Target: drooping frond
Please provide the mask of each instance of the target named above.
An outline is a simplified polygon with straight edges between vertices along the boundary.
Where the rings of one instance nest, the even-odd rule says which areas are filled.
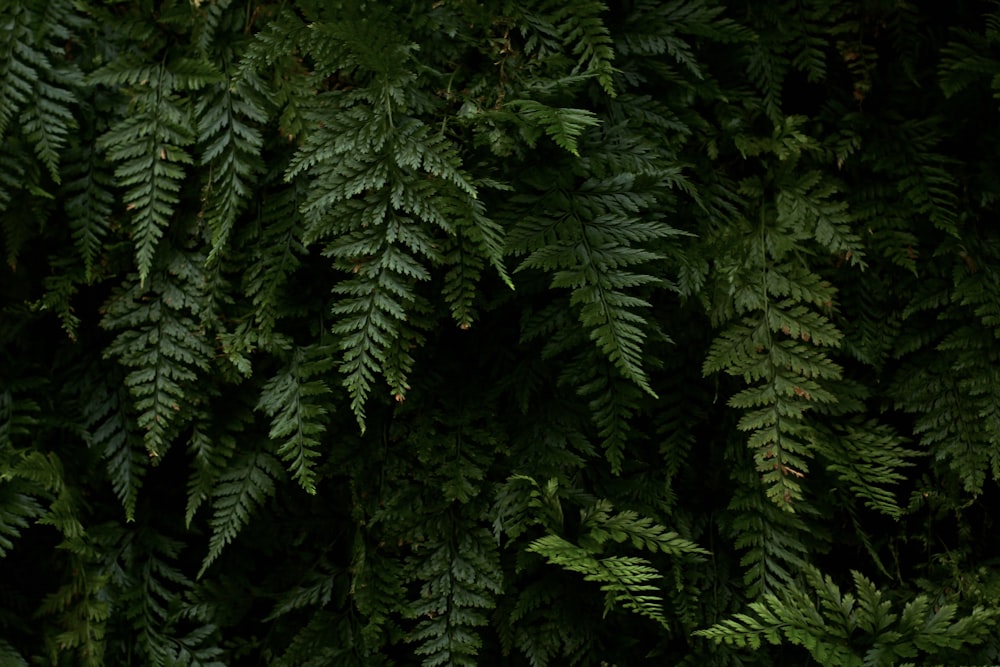
[[[197,399],[196,382],[200,374],[209,368],[213,350],[196,324],[204,306],[203,258],[175,251],[144,287],[141,281],[133,281],[120,288],[109,303],[102,325],[117,334],[106,355],[117,359],[129,371],[124,382],[134,398],[134,407],[148,453],[153,459],[164,455],[180,426],[190,418],[191,405]]]
[[[111,126],[96,143],[115,165],[116,184],[125,189],[123,201],[132,221],[132,235],[134,239],[136,264],[140,279],[143,283],[151,272],[157,247],[179,204],[186,167],[194,162],[187,148],[197,139],[190,102],[180,95],[180,91],[210,84],[220,77],[210,65],[188,60],[151,64],[124,59],[108,65],[91,75],[92,82],[112,86],[127,86],[127,102],[132,111]]]
[[[209,567],[219,556],[225,547],[230,544],[250,518],[252,513],[275,492],[275,481],[282,478],[283,472],[278,461],[267,452],[255,451],[238,455],[218,479],[212,494],[212,516],[210,526],[212,530],[207,553],[203,561],[199,575],[203,575]]]
[[[330,389],[322,376],[330,371],[333,365],[332,350],[327,347],[319,346],[296,350],[288,364],[264,385],[257,407],[272,419],[268,437],[279,444],[276,454],[286,462],[292,477],[309,493],[316,493],[315,459],[321,455],[319,437],[326,429]]]

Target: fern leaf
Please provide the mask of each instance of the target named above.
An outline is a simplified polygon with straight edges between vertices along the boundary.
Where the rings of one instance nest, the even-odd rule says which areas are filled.
[[[192,471],[188,483],[187,501],[185,513],[185,524],[189,528],[196,513],[203,503],[211,498],[217,482],[234,456],[237,446],[237,436],[243,429],[237,417],[237,423],[228,426],[221,435],[209,431],[209,410],[204,410],[194,421],[188,449],[192,457]]]
[[[277,453],[288,464],[291,475],[308,493],[315,494],[317,478],[313,462],[320,454],[318,436],[326,430],[326,418],[329,402],[324,400],[330,393],[330,389],[320,377],[333,367],[332,350],[320,347],[296,350],[290,363],[264,385],[256,408],[272,418],[269,437],[280,442]]]
[[[486,530],[482,529],[436,543],[432,541],[428,544],[426,553],[422,553],[414,575],[422,582],[419,601],[413,606],[412,613],[421,621],[407,639],[420,644],[413,652],[424,657],[421,664],[425,667],[437,667],[441,665],[458,665],[472,667],[480,663],[475,659],[483,645],[476,628],[487,625],[489,620],[484,612],[494,606],[493,597],[502,590],[502,580],[495,544]]]
[[[665,239],[680,233],[655,219],[639,222],[627,214],[649,204],[648,199],[633,189],[634,176],[618,175],[607,179],[590,179],[569,197],[556,189],[534,201],[535,206],[509,234],[509,241],[515,254],[529,253],[516,270],[536,269],[553,272],[551,287],[572,289],[570,300],[591,339],[621,374],[651,395],[655,396],[642,365],[643,344],[646,337],[646,319],[638,313],[649,307],[649,301],[628,292],[651,286],[664,286],[663,280],[636,269],[659,258],[660,254],[645,250],[642,246],[656,239]],[[560,210],[571,203],[574,208],[569,216]]]
[[[532,541],[527,550],[537,553],[553,564],[584,575],[585,580],[598,582],[607,596],[605,614],[612,609],[615,603],[620,604],[627,609],[664,625],[668,624],[661,606],[662,598],[654,592],[659,589],[651,583],[662,577],[644,558],[611,556],[599,559],[594,557],[588,550],[579,547],[556,535],[548,535]]]
[[[30,489],[14,481],[2,480],[0,484],[0,558],[5,557],[14,546],[14,540],[20,537],[22,531],[30,526],[33,521],[44,514],[44,509],[35,497],[27,493]]]
[[[203,307],[204,295],[199,273],[192,274],[188,259],[175,252],[162,273],[157,274],[146,290],[136,283],[121,287],[109,304],[101,326],[120,332],[107,350],[106,356],[117,357],[122,365],[130,369],[125,382],[134,397],[138,425],[144,432],[145,443],[151,457],[157,458],[166,452],[178,423],[191,417],[185,406],[197,398],[198,392],[192,389],[199,373],[207,370],[214,351],[201,334],[194,319]]]
[[[275,493],[275,480],[280,480],[283,475],[280,463],[266,452],[257,451],[240,454],[219,478],[212,499],[213,514],[209,524],[212,530],[207,553],[197,576],[201,577],[246,524],[254,510]]]
[[[19,652],[5,640],[0,640],[0,663],[6,667],[28,667],[28,663],[24,658],[20,652]]]
[[[604,92],[613,98],[615,94],[612,81],[614,69],[612,65],[614,57],[613,42],[609,31],[600,15],[608,9],[602,2],[586,2],[566,5],[563,11],[556,13],[553,19],[560,24],[558,29],[567,45],[571,45],[573,52],[579,59],[571,74],[581,73],[594,75]]]
[[[195,142],[194,121],[186,100],[177,95],[175,88],[198,87],[211,81],[210,74],[197,72],[189,75],[180,61],[172,71],[166,65],[148,66],[119,64],[107,66],[92,76],[93,81],[110,85],[128,83],[134,85],[131,103],[136,109],[118,121],[98,139],[97,146],[105,150],[110,160],[116,164],[115,173],[118,184],[126,189],[122,199],[132,216],[137,266],[140,282],[145,282],[152,268],[156,248],[178,205],[186,166],[194,163],[185,147]]]
[[[580,363],[568,367],[565,375],[573,374],[580,379],[589,378],[586,382],[579,385],[578,394],[588,400],[593,422],[596,427],[607,459],[614,474],[620,473],[625,459],[625,450],[629,437],[629,422],[633,415],[640,396],[640,391],[633,381],[623,377],[606,359],[594,359],[589,350],[581,355]],[[577,369],[577,365],[585,367]]]
[[[203,196],[206,221],[212,233],[212,259],[226,245],[238,214],[245,208],[251,196],[257,174],[264,170],[260,155],[263,145],[262,132],[254,125],[266,122],[265,102],[252,86],[243,79],[225,81],[211,88],[209,94],[201,96],[195,111],[198,143],[202,146],[201,164],[210,166],[210,180],[205,184]]]
[[[536,101],[524,99],[508,101],[505,105],[516,110],[530,125],[539,126],[551,137],[556,144],[573,155],[579,155],[577,141],[587,127],[593,127],[599,124],[599,120],[593,112],[583,109],[552,107]]]
[[[40,79],[39,69],[48,67],[47,57],[33,45],[31,32],[34,19],[29,9],[20,1],[7,7],[9,27],[5,27],[0,38],[0,137],[6,135],[8,126],[18,110],[32,99],[35,85]]]
[[[299,207],[303,193],[301,187],[292,187],[276,193],[269,190],[258,205],[256,230],[251,238],[253,246],[261,249],[243,277],[243,289],[253,306],[253,329],[266,349],[277,320],[283,313],[282,305],[287,302],[285,290],[288,278],[300,264],[305,249],[301,241],[303,228]]]
[[[62,191],[65,210],[72,233],[75,246],[83,260],[86,279],[90,282],[96,278],[99,258],[104,240],[109,232],[114,196],[111,191],[112,181],[111,173],[105,170],[106,165],[99,158],[93,147],[89,147],[70,153],[65,171],[66,179]]]
[[[148,457],[142,449],[143,438],[134,432],[133,417],[129,413],[128,395],[124,385],[119,389],[112,389],[102,382],[96,388],[88,401],[87,416],[87,426],[90,431],[90,446],[99,450],[106,462],[108,475],[115,493],[124,508],[126,521],[134,521],[137,498],[148,464]]]
[[[736,615],[694,634],[740,647],[759,648],[762,638],[773,644],[787,643],[804,646],[818,664],[831,667],[845,665],[856,667],[872,664],[895,664],[901,658],[915,657],[919,652],[929,655],[955,650],[967,643],[979,643],[986,637],[993,621],[991,612],[978,608],[953,623],[958,608],[950,604],[932,610],[926,597],[919,596],[907,604],[899,615],[890,613],[891,604],[882,600],[882,594],[860,573],[852,572],[857,594],[843,593],[829,576],[823,576],[813,566],[805,569],[806,585],[799,584],[777,594],[768,594],[750,605],[750,613]]]
[[[902,516],[902,510],[890,488],[906,479],[901,469],[914,465],[911,459],[916,455],[902,446],[902,439],[885,426],[873,422],[859,423],[855,420],[844,424],[840,432],[827,441],[823,447],[824,455],[829,457],[828,469],[834,471],[844,483],[848,484],[858,498],[863,498],[867,506],[894,518]]]

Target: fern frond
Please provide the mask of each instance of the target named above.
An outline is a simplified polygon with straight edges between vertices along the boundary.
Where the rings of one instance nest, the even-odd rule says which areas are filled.
[[[283,478],[283,472],[279,462],[270,454],[260,451],[251,451],[237,456],[218,479],[212,498],[213,515],[209,523],[212,530],[207,552],[198,575],[200,578],[219,556],[227,545],[232,542],[249,520],[253,511],[267,500],[275,492],[275,481]]]
[[[63,49],[55,43],[68,37],[70,24],[77,28],[80,20],[72,3],[61,0],[50,3],[42,15],[28,2],[12,2],[4,9],[8,22],[0,39],[0,137],[7,135],[8,126],[18,112],[22,114],[21,130],[34,145],[36,154],[45,165],[56,184],[60,181],[59,158],[75,125],[71,106],[77,99],[71,89],[83,83],[78,69],[71,65],[55,66]]]
[[[505,103],[508,108],[512,108],[531,126],[540,127],[550,136],[557,145],[575,156],[579,155],[577,143],[579,138],[588,127],[593,127],[599,124],[599,120],[593,112],[583,109],[552,107],[533,100],[523,99],[521,100],[510,100]]]
[[[303,226],[299,209],[304,193],[300,186],[294,186],[278,192],[268,190],[257,206],[255,226],[249,233],[247,243],[260,250],[243,277],[243,290],[253,306],[252,330],[255,338],[261,341],[261,346],[267,349],[278,318],[285,313],[282,306],[287,302],[285,289],[288,279],[300,264],[306,249],[302,243]]]
[[[30,494],[31,489],[22,483],[0,477],[0,558],[5,557],[14,546],[14,541],[20,537],[23,530],[29,527],[33,521],[44,514],[44,510],[37,498]],[[1,469],[6,476],[6,462]]]
[[[85,276],[88,281],[93,281],[98,276],[98,262],[104,241],[109,231],[115,198],[112,192],[112,175],[92,145],[67,154],[67,164],[64,170],[66,178],[61,193],[76,249],[83,260]]]
[[[144,432],[144,441],[151,457],[156,458],[165,454],[179,423],[191,417],[188,406],[199,397],[193,386],[200,373],[208,370],[214,351],[200,332],[196,319],[204,305],[204,277],[198,271],[192,275],[193,266],[182,253],[174,252],[161,272],[154,275],[146,289],[131,280],[121,287],[109,303],[101,326],[119,333],[105,353],[130,370],[124,382],[134,397],[138,425]]]
[[[658,593],[658,587],[652,584],[661,578],[660,574],[645,558],[612,556],[598,559],[590,552],[556,535],[548,535],[533,541],[527,549],[544,557],[550,563],[584,575],[585,580],[598,582],[606,595],[605,615],[613,609],[614,604],[620,604],[627,609],[664,625],[669,625],[661,606],[662,599]]]
[[[629,424],[641,396],[641,391],[633,382],[626,378],[606,359],[596,358],[590,349],[581,354],[578,362],[567,366],[564,376],[573,376],[585,381],[578,386],[578,394],[587,400],[591,415],[607,459],[614,474],[619,473],[625,460],[625,450],[629,437]]]
[[[257,407],[272,419],[268,437],[280,443],[276,452],[288,465],[292,477],[310,494],[315,494],[316,474],[313,460],[320,456],[318,436],[326,430],[326,421],[330,403],[324,399],[332,392],[322,378],[334,365],[333,350],[327,347],[297,348],[288,364],[279,373],[264,384]]]
[[[649,301],[628,292],[648,286],[664,286],[664,281],[639,268],[660,258],[659,254],[642,248],[645,244],[679,235],[678,231],[655,219],[637,220],[628,214],[650,203],[645,194],[633,190],[633,175],[617,175],[606,179],[589,179],[573,193],[552,189],[534,201],[534,207],[508,235],[514,254],[528,254],[516,270],[538,269],[552,273],[551,287],[571,290],[570,304],[577,308],[581,324],[588,330],[591,339],[622,375],[650,394],[655,396],[642,365],[642,350],[646,335],[647,320],[638,314],[649,307]]]
[[[267,122],[266,102],[250,83],[243,79],[230,79],[208,89],[209,93],[201,97],[194,111],[198,142],[202,148],[200,164],[209,167],[210,180],[204,185],[203,201],[205,221],[212,233],[212,259],[226,245],[237,217],[246,206],[252,195],[257,175],[264,170],[260,155],[263,145],[262,133],[257,126]],[[256,76],[251,72],[244,76]]]
[[[414,652],[424,657],[421,664],[425,667],[436,667],[442,665],[458,665],[473,667],[479,663],[476,659],[483,644],[476,628],[488,625],[488,620],[484,611],[493,608],[495,595],[502,590],[502,576],[495,544],[486,530],[482,529],[447,537],[442,541],[432,540],[417,552],[420,558],[413,575],[422,582],[419,601],[413,605],[412,614],[421,620],[407,640],[420,643]]]
[[[175,61],[171,70],[166,64],[148,65],[117,62],[92,75],[92,80],[107,85],[131,84],[130,103],[135,109],[116,123],[98,139],[97,144],[115,165],[117,184],[126,189],[122,199],[133,220],[132,234],[135,241],[136,261],[140,282],[144,283],[151,271],[157,247],[178,206],[186,166],[195,163],[185,147],[194,143],[196,136],[193,117],[188,101],[177,94],[179,90],[204,86],[218,78],[217,73],[197,63]]]
[[[818,664],[829,667],[897,664],[898,660],[923,654],[929,656],[956,650],[966,644],[977,644],[984,640],[995,621],[995,612],[977,608],[953,623],[958,608],[947,604],[933,610],[926,596],[919,596],[906,604],[900,614],[890,613],[891,605],[871,582],[858,572],[852,572],[856,593],[843,593],[829,576],[824,576],[812,566],[805,569],[806,584],[790,588],[778,594],[767,594],[760,600],[750,604],[750,613],[741,613],[694,634],[739,647],[760,648],[762,638],[772,644],[789,643],[803,646]]]
[[[735,493],[728,507],[735,513],[730,531],[736,548],[744,552],[739,564],[746,568],[743,579],[750,596],[754,597],[786,587],[795,579],[795,574],[807,563],[808,549],[808,527],[801,516],[802,510],[795,514],[783,511],[768,498],[764,490],[760,488],[742,488]],[[753,477],[744,471],[741,477],[749,482]]]
[[[28,667],[28,662],[24,659],[23,655],[5,640],[0,640],[0,663],[8,667]]]
[[[365,404],[379,374],[388,382],[390,395],[401,401],[409,389],[408,375],[413,363],[411,348],[420,344],[421,336],[411,317],[426,309],[414,285],[431,278],[427,263],[441,263],[442,256],[434,233],[455,234],[454,219],[472,220],[490,261],[500,266],[495,250],[497,231],[482,215],[473,184],[461,171],[458,156],[447,141],[432,134],[424,123],[393,110],[402,102],[373,90],[368,95],[381,102],[375,110],[358,105],[366,97],[331,94],[315,115],[316,126],[290,163],[285,179],[308,173],[314,178],[302,210],[307,225],[304,241],[328,240],[325,253],[335,260],[335,266],[353,275],[334,286],[333,292],[341,297],[332,309],[337,321],[332,328],[344,356],[340,369],[351,400],[351,408],[363,429],[365,421]],[[384,85],[399,85],[387,79]]]
[[[87,419],[86,425],[90,432],[89,445],[97,449],[106,463],[108,475],[115,493],[124,508],[126,522],[134,521],[137,498],[149,463],[148,455],[143,449],[143,437],[134,431],[134,416],[130,413],[127,389],[124,384],[114,389],[105,383],[98,383],[88,401],[86,413]]]
[[[572,47],[572,51],[579,59],[571,74],[589,74],[595,76],[602,89],[610,96],[614,97],[613,78],[613,61],[614,57],[613,42],[608,29],[600,15],[608,8],[601,2],[577,2],[564,5],[561,12],[557,10],[553,17],[565,44]]]
[[[222,433],[212,431],[212,407],[210,405],[203,408],[193,422],[190,439],[187,446],[192,459],[191,466],[192,471],[187,486],[187,500],[185,512],[185,525],[190,527],[194,516],[203,503],[211,498],[219,478],[225,472],[237,449],[238,439],[244,430],[244,422],[249,421],[249,417],[244,417],[227,405],[229,412],[232,416],[232,423],[223,424]]]
[[[905,479],[902,469],[913,466],[914,452],[904,448],[902,439],[886,426],[871,421],[863,422],[853,420],[845,423],[827,438],[825,433],[819,436],[825,440],[821,449],[829,461],[828,469],[836,473],[843,482],[849,485],[856,497],[864,499],[867,506],[894,518],[900,518],[902,511],[891,489]]]
[[[612,514],[612,504],[607,501],[600,501],[581,513],[581,529],[589,531],[586,537],[597,544],[603,544],[609,540],[619,543],[630,542],[635,548],[642,549],[655,553],[660,552],[673,556],[692,555],[708,555],[708,552],[689,540],[681,538],[679,534],[655,522],[652,518],[641,516],[636,511],[626,510]]]

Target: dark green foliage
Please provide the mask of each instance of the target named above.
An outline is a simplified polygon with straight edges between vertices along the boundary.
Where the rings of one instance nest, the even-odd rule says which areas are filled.
[[[0,0],[0,571],[0,666],[445,665],[1000,665],[1000,543],[996,536],[1000,449],[1000,4],[983,3],[660,0],[337,1],[185,0],[114,2]]]

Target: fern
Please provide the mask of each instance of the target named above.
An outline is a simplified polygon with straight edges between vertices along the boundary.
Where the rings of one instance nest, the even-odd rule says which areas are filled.
[[[410,635],[409,641],[420,642],[414,653],[423,656],[422,664],[426,667],[441,665],[475,665],[483,642],[478,636],[476,628],[487,625],[488,621],[484,611],[493,607],[493,596],[501,590],[501,576],[496,558],[495,546],[487,531],[480,530],[469,534],[447,536],[443,542],[431,542],[416,552],[419,562],[414,571],[414,576],[422,582],[419,600],[413,605],[412,614],[421,621]]]
[[[280,465],[269,453],[257,451],[243,453],[232,462],[218,479],[212,494],[212,517],[209,523],[212,531],[207,551],[199,573],[199,577],[205,574],[209,567],[221,554],[224,548],[232,542],[249,520],[252,512],[274,493],[276,480],[280,480],[282,476]]]
[[[5,557],[14,546],[14,542],[31,523],[45,513],[37,495],[46,487],[40,488],[24,479],[17,479],[14,474],[17,469],[19,448],[15,448],[15,442],[28,435],[38,422],[37,415],[41,408],[36,400],[27,396],[31,387],[20,386],[5,380],[0,391],[0,558]]]
[[[507,107],[515,109],[530,125],[540,126],[553,140],[557,145],[574,155],[579,155],[577,140],[587,127],[598,125],[598,120],[592,112],[582,109],[556,108],[531,100],[511,100],[506,103]]]
[[[88,148],[86,152],[67,155],[66,180],[63,185],[62,195],[65,199],[65,209],[72,230],[74,242],[83,261],[86,280],[93,281],[99,274],[99,260],[102,254],[103,244],[110,231],[114,197],[111,190],[112,184],[111,175],[94,150]]]
[[[195,324],[203,304],[201,268],[189,257],[176,251],[145,289],[140,282],[128,282],[115,295],[102,322],[104,328],[120,331],[106,354],[115,357],[129,370],[125,383],[134,398],[138,425],[144,432],[144,442],[151,457],[158,458],[164,454],[176,431],[179,420],[186,420],[198,393],[192,391],[199,372],[208,370],[213,351]]]
[[[6,481],[0,490],[2,497],[0,508],[0,557],[6,556],[13,546],[14,542],[29,525],[31,521],[43,515],[43,509],[36,499],[24,491],[30,491],[21,485]]]
[[[9,575],[0,581],[0,663],[200,665],[548,665],[993,664],[998,657],[995,481],[1000,478],[1000,305],[996,219],[1000,13],[994,3],[932,7],[903,2],[572,0],[423,3],[297,0],[242,4],[226,0],[146,3],[0,0],[0,236],[5,263],[0,292],[0,556]]]
[[[28,663],[19,652],[6,641],[0,639],[0,661],[5,665],[9,665],[9,667],[27,667]]]
[[[96,143],[116,165],[115,174],[119,186],[125,188],[123,200],[133,219],[132,234],[135,240],[137,270],[141,282],[145,282],[152,269],[156,248],[178,205],[186,166],[194,163],[186,147],[195,142],[194,122],[189,102],[178,94],[182,90],[202,87],[219,79],[218,73],[206,64],[195,61],[177,60],[168,64],[152,65],[126,60],[107,65],[91,75],[92,82],[112,86],[129,86],[129,103],[135,111],[115,123]]]
[[[828,469],[836,473],[841,480],[849,485],[857,498],[863,499],[868,507],[894,518],[901,518],[903,511],[890,488],[905,480],[902,470],[915,464],[912,460],[916,453],[905,448],[899,437],[886,426],[872,423],[860,424],[855,420],[844,424],[832,438],[825,438],[825,454],[830,456]]]
[[[287,293],[289,276],[300,266],[305,249],[301,241],[302,225],[298,210],[302,193],[299,188],[291,188],[284,192],[276,193],[259,203],[254,227],[245,243],[265,249],[243,276],[243,289],[253,308],[248,322],[232,334],[232,346],[236,362],[245,372],[249,365],[242,353],[257,344],[266,349],[274,345],[273,335],[277,321],[286,314],[290,300]]]
[[[612,514],[612,505],[606,501],[599,501],[582,511],[580,525],[581,537],[579,546],[556,534],[549,534],[534,540],[527,547],[527,551],[541,555],[550,563],[584,575],[585,580],[598,582],[606,594],[604,610],[605,616],[618,604],[629,610],[665,625],[669,623],[662,610],[658,586],[653,584],[662,577],[647,559],[629,556],[599,556],[607,542],[621,543],[628,541],[636,548],[654,552],[659,551],[676,557],[701,555],[709,553],[649,518],[630,511]],[[540,511],[553,503],[558,507],[559,501],[555,496],[558,490],[558,483],[552,479],[543,489],[534,480],[526,479],[532,486],[530,506]],[[550,531],[558,525],[549,524]]]
[[[111,606],[105,596],[106,578],[96,565],[100,554],[98,546],[86,532],[79,513],[80,501],[77,490],[68,484],[63,461],[54,454],[45,455],[36,451],[22,457],[15,468],[4,473],[15,480],[28,481],[48,503],[47,511],[37,520],[36,524],[51,526],[57,530],[61,539],[59,546],[68,555],[63,562],[69,581],[44,597],[38,607],[38,615],[54,619],[55,627],[50,626],[45,637],[45,650],[53,659],[61,650],[76,649],[83,664],[92,667],[101,666],[104,650],[103,641]]]
[[[129,409],[128,393],[123,386],[111,393],[107,384],[98,384],[91,396],[87,408],[87,425],[90,431],[90,446],[98,449],[107,463],[107,472],[114,491],[124,509],[126,521],[134,521],[138,496],[148,464],[148,456],[142,447],[143,439],[135,430],[134,418]]]
[[[210,181],[206,183],[204,196],[206,225],[212,230],[213,257],[226,245],[237,217],[250,201],[257,175],[264,169],[260,156],[263,145],[262,133],[256,125],[266,122],[265,101],[253,84],[230,78],[209,88],[210,93],[201,97],[194,112],[197,129],[198,143],[202,145],[201,164],[209,166]],[[243,76],[256,76],[252,71]]]
[[[543,556],[552,564],[583,574],[585,580],[598,582],[607,596],[605,615],[617,603],[629,610],[665,625],[667,620],[660,606],[661,598],[654,593],[659,588],[652,584],[660,578],[659,572],[644,559],[635,557],[618,557],[614,556],[596,559],[587,551],[557,536],[551,535],[534,540],[528,549]]]
[[[187,500],[184,521],[186,526],[190,527],[199,508],[212,497],[219,479],[229,468],[237,452],[238,446],[247,436],[248,429],[253,425],[252,403],[240,401],[234,403],[227,401],[225,396],[221,396],[201,406],[193,418],[187,448],[190,456],[191,471],[187,486]],[[212,416],[225,413],[226,419],[216,421]]]
[[[431,234],[455,234],[450,215],[474,218],[476,190],[459,168],[459,161],[445,141],[431,134],[423,123],[407,115],[397,61],[373,53],[338,29],[329,33],[315,48],[360,61],[379,77],[370,88],[351,94],[329,93],[310,119],[315,126],[293,160],[286,176],[289,181],[307,172],[314,179],[302,208],[306,221],[305,242],[327,240],[326,254],[334,259],[336,267],[353,273],[354,277],[335,286],[334,293],[341,297],[332,310],[338,322],[332,326],[343,355],[341,370],[357,420],[364,427],[365,405],[378,373],[386,379],[390,395],[401,401],[409,389],[408,374],[413,362],[409,348],[421,341],[419,330],[408,323],[410,314],[417,314],[424,308],[415,291],[415,284],[431,278],[426,265],[443,261]],[[405,59],[408,48],[397,44],[383,46]],[[350,57],[342,49],[355,49]],[[434,198],[432,183],[439,185]],[[426,230],[412,222],[421,220]]]
[[[633,176],[622,175],[611,179],[592,179],[581,184],[577,190],[552,189],[537,198],[525,199],[536,207],[509,235],[514,253],[527,255],[516,270],[541,269],[552,271],[551,287],[571,290],[571,305],[577,308],[581,323],[589,330],[591,338],[621,374],[649,393],[653,391],[642,368],[643,319],[635,310],[650,306],[647,301],[625,291],[663,282],[649,274],[631,269],[658,259],[659,255],[644,249],[642,244],[677,234],[676,230],[655,220],[639,221],[627,216],[652,203],[646,194],[632,191]]]
[[[329,395],[330,389],[323,380],[315,377],[331,369],[332,363],[328,348],[297,349],[288,366],[264,385],[257,408],[272,418],[269,438],[281,442],[277,454],[288,463],[292,477],[309,493],[316,493],[316,476],[313,460],[320,455],[318,436],[326,430],[324,417],[327,413],[325,398]]]
[[[64,61],[58,41],[68,39],[72,29],[80,27],[84,20],[75,13],[72,3],[61,1],[51,3],[11,2],[6,9],[9,21],[0,45],[0,126],[0,137],[4,136],[16,114],[21,113],[21,130],[34,147],[36,155],[44,163],[55,183],[60,181],[59,158],[75,125],[70,105],[75,99],[72,89],[83,83],[79,69]]]
[[[900,613],[892,613],[892,605],[874,585],[860,573],[852,571],[856,593],[843,593],[829,576],[824,577],[813,567],[804,571],[808,588],[800,587],[789,589],[781,595],[768,594],[761,601],[750,604],[750,613],[739,614],[696,634],[740,647],[760,648],[763,639],[772,644],[787,642],[804,646],[819,665],[892,665],[902,658],[911,658],[920,654],[931,655],[961,647],[965,642],[979,643],[986,637],[995,621],[992,611],[979,608],[953,622],[957,609],[950,605],[933,610],[926,597],[920,596],[905,605]]]
[[[756,597],[790,585],[798,571],[807,564],[809,548],[808,526],[800,515],[809,508],[800,508],[796,514],[781,511],[762,491],[749,485],[750,476],[744,473],[744,482],[739,491],[734,493],[728,508],[734,512],[730,530],[733,540],[733,546],[745,553],[738,563],[745,568],[743,580],[750,596]]]

